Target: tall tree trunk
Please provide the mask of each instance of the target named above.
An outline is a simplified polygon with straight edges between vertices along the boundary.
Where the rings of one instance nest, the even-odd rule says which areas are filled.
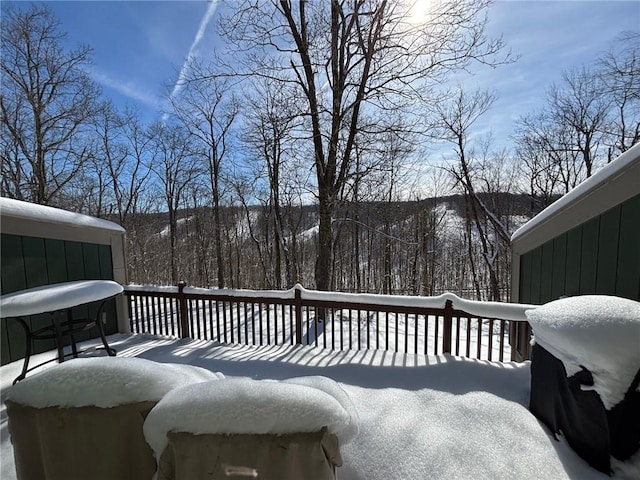
[[[219,194],[217,186],[217,179],[216,181],[216,185],[213,190],[214,212],[214,238],[216,250],[217,268],[217,278],[218,288],[222,289],[225,285],[225,275],[223,251],[221,235],[221,211],[219,201]]]
[[[333,248],[333,239],[332,222],[334,210],[333,203],[330,197],[326,192],[326,187],[321,186],[319,190],[320,191],[319,208],[319,222],[318,241],[315,271],[316,289],[325,291],[329,290],[331,281],[331,271]]]

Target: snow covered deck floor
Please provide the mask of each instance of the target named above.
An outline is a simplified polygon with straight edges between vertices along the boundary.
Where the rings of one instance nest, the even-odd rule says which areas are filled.
[[[117,349],[119,356],[136,356],[160,362],[186,363],[221,372],[226,376],[277,379],[308,375],[322,375],[335,379],[352,398],[360,418],[360,433],[351,443],[342,447],[344,462],[338,473],[340,480],[469,479],[536,479],[543,478],[596,480],[609,478],[592,469],[562,442],[556,442],[527,409],[530,377],[529,364],[495,363],[444,356],[407,355],[376,351],[352,351],[334,352],[314,348],[225,346],[208,341],[178,340],[142,335],[117,334],[109,337],[110,344]],[[3,404],[0,412],[1,462],[0,478],[7,480],[15,479],[12,448],[8,436],[4,399],[13,379],[18,375],[23,362],[19,361],[0,368]],[[35,363],[56,356],[53,351],[32,357]],[[105,355],[104,351],[90,349],[84,355]],[[84,348],[98,346],[94,340],[83,344]]]

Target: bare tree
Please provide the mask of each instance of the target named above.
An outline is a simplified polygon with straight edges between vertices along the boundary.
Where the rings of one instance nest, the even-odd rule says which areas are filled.
[[[246,117],[243,139],[259,162],[255,174],[257,178],[266,178],[267,196],[263,203],[266,217],[264,235],[272,260],[270,265],[273,271],[273,288],[281,288],[283,281],[282,267],[284,263],[286,285],[293,286],[292,263],[291,252],[287,245],[282,205],[282,193],[285,183],[290,177],[287,173],[295,168],[292,160],[295,155],[295,139],[291,134],[299,120],[299,112],[289,91],[267,81],[257,81],[251,83],[253,94],[248,97],[249,110],[245,113]],[[267,241],[272,234],[273,242]]]
[[[527,184],[522,186],[522,190],[529,196],[529,214],[532,218],[538,211],[552,203],[554,197],[558,192],[560,181],[558,166],[554,150],[549,150],[546,138],[540,137],[530,125],[536,126],[531,116],[520,120],[516,127],[515,141],[516,145],[515,159],[524,172],[523,180]]]
[[[188,132],[181,126],[162,123],[154,123],[148,131],[151,138],[152,152],[148,166],[161,186],[164,203],[168,213],[168,234],[170,247],[169,252],[171,271],[171,280],[174,284],[179,281],[177,245],[178,221],[178,214],[188,190],[198,174],[196,155],[190,148]]]
[[[241,1],[233,15],[223,20],[223,31],[239,52],[247,52],[244,72],[295,85],[308,122],[309,140],[312,144],[319,212],[318,246],[315,273],[316,287],[324,291],[330,287],[334,238],[333,219],[340,193],[353,172],[354,147],[359,137],[367,137],[372,141],[381,134],[398,127],[389,122],[396,116],[385,116],[382,112],[404,110],[408,112],[445,73],[464,67],[472,60],[491,61],[502,46],[500,41],[488,41],[484,34],[486,19],[482,15],[490,1],[439,1],[431,12],[428,24],[418,25],[410,23],[407,5],[379,0],[317,2],[274,0],[259,2]],[[379,112],[376,124],[369,129],[362,128],[361,119],[364,111]]]
[[[90,48],[85,46],[68,51],[63,48],[64,34],[52,12],[45,7],[34,5],[26,11],[4,6],[1,40],[2,55],[0,63],[3,76],[0,99],[0,109],[2,125],[2,169],[3,175],[2,194],[43,204],[55,203],[58,195],[79,172],[87,158],[88,150],[83,135],[88,122],[95,114],[98,89],[86,73],[85,66],[90,62]]]
[[[222,249],[221,223],[222,163],[227,154],[230,137],[230,130],[238,112],[238,104],[231,93],[229,80],[217,77],[211,68],[206,67],[192,59],[186,68],[182,81],[185,87],[180,93],[172,98],[172,104],[175,112],[181,122],[194,138],[201,142],[206,153],[206,170],[208,177],[214,217],[213,225],[217,264],[217,286],[222,289],[225,285],[225,261]]]
[[[478,178],[474,170],[478,167],[473,160],[472,148],[469,144],[470,128],[490,107],[494,100],[494,95],[487,91],[477,91],[471,95],[466,94],[461,88],[453,95],[450,103],[437,106],[438,115],[437,120],[441,126],[440,131],[444,137],[454,145],[455,161],[448,168],[457,183],[463,187],[466,198],[467,211],[466,216],[474,225],[480,245],[482,257],[489,273],[490,300],[500,300],[500,284],[496,269],[496,259],[501,243],[509,245],[510,237],[505,226],[479,193]],[[473,260],[474,243],[471,230],[471,225],[467,224],[468,244],[470,259]],[[472,264],[476,289],[476,296],[480,297],[480,289],[476,277],[476,266]]]
[[[599,59],[598,66],[598,73],[606,91],[607,96],[611,99],[611,116],[607,132],[614,138],[609,153],[609,161],[615,156],[627,150],[632,146],[640,141],[640,35],[636,32],[626,32],[616,39],[615,47]]]
[[[151,152],[152,139],[141,122],[137,113],[132,110],[127,110],[119,119],[119,142],[120,154],[112,157],[108,163],[109,173],[112,179],[113,195],[120,224],[128,229],[135,228],[130,218],[141,210],[141,204],[145,204],[144,194],[148,184],[151,170],[145,166],[145,160]]]
[[[562,84],[554,84],[549,91],[548,101],[552,123],[569,128],[574,140],[574,149],[578,151],[585,168],[587,178],[591,176],[598,153],[598,148],[602,142],[610,104],[610,100],[604,95],[604,87],[599,77],[593,72],[585,68],[564,72]]]

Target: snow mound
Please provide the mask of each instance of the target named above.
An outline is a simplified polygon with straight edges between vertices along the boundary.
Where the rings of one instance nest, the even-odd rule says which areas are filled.
[[[314,432],[325,426],[333,433],[342,432],[349,423],[350,417],[338,400],[322,390],[308,386],[284,382],[253,380],[244,377],[190,385],[170,391],[150,412],[144,424],[145,438],[159,459],[167,444],[166,434],[171,431],[199,434],[279,434]]]
[[[610,409],[622,400],[634,377],[640,369],[640,303],[632,300],[611,296],[587,295],[566,298],[554,301],[534,309],[526,311],[526,315],[533,328],[534,334],[534,341],[562,361],[569,376],[573,375],[583,367],[591,371],[594,379],[594,388],[599,394],[606,409]]]
[[[349,421],[343,426],[339,426],[339,429],[334,432],[338,437],[342,445],[349,443],[352,439],[356,437],[359,431],[359,419],[357,411],[350,397],[338,383],[332,379],[322,376],[307,376],[292,378],[283,381],[288,383],[309,386],[323,391],[330,395],[340,403],[349,416]]]
[[[163,364],[139,358],[108,357],[74,359],[52,367],[23,380],[10,388],[7,396],[8,400],[24,405],[40,408],[55,406],[62,407],[71,407],[94,406],[105,408],[145,401],[158,401],[172,389],[190,384],[224,378],[222,374],[212,372],[203,368],[189,365],[171,364]]]

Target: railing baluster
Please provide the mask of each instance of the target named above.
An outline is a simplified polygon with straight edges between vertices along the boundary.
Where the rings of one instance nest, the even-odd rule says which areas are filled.
[[[263,319],[262,312],[263,308],[261,303],[258,303],[258,310],[259,330],[259,336],[260,340],[259,343],[261,347],[263,344]],[[268,325],[267,328],[267,332],[269,332],[268,329]]]
[[[146,319],[147,325],[147,331],[152,332],[153,328],[152,327],[152,320],[150,317],[149,297],[147,297],[149,296],[145,297],[145,311],[144,318]]]
[[[488,346],[488,360],[490,361],[492,360],[493,344],[493,325],[494,321],[493,319],[489,319],[489,325]]]
[[[286,345],[286,344],[290,343],[293,332],[290,328],[291,322],[291,317],[287,315],[288,309],[285,307],[291,307],[284,304],[282,304],[280,310],[281,314],[282,338],[282,345]],[[289,327],[286,326],[289,325]]]
[[[169,335],[170,327],[169,329],[170,319],[168,314],[167,316],[166,305],[166,298],[156,298],[156,304],[158,309],[159,325],[161,326],[161,330],[165,335]]]
[[[174,298],[170,298],[168,303],[169,305],[170,314],[172,319],[171,325],[172,333],[173,336],[179,336],[179,332],[175,332],[177,327],[179,325],[175,323],[177,318],[175,313],[176,311],[175,306],[175,302],[178,301]]]
[[[395,352],[399,351],[398,343],[399,327],[398,313],[394,314],[395,320],[395,330],[394,334],[395,340],[394,346],[395,348]]]
[[[215,306],[216,326],[216,338],[219,344],[221,339],[220,322],[219,302],[220,301],[216,300],[214,302]]]
[[[213,334],[213,300],[209,300],[209,340],[213,340],[214,339]]]
[[[233,332],[233,328],[229,328],[227,324],[227,307],[228,303],[225,299],[222,303],[223,320],[224,328],[223,330],[224,334],[224,342],[229,344],[229,341],[234,344]],[[230,335],[226,332],[230,331]],[[231,310],[229,307],[229,313]]]
[[[368,310],[365,311],[366,325],[366,339],[367,349],[370,349],[370,331],[371,317],[370,313],[372,313]]]
[[[428,351],[428,343],[429,335],[428,337],[429,325],[430,318],[429,314],[424,316],[425,321],[424,336],[424,354],[427,355]]]
[[[389,312],[385,312],[385,323],[386,337],[385,350],[389,351]]]
[[[350,309],[348,310],[349,328],[349,348],[350,350],[353,349],[352,332],[353,332],[352,323],[352,310]]]
[[[332,350],[335,350],[335,319],[333,316],[329,319],[331,320],[332,340]],[[324,320],[325,322],[329,320],[326,317]],[[326,325],[325,323],[325,327],[326,329]]]
[[[245,334],[246,342],[248,345],[248,340],[247,336],[249,319],[248,307],[251,306],[251,331],[252,345],[256,345],[255,338],[255,324],[254,324],[252,303],[248,303],[244,302],[245,328]]]
[[[445,303],[444,313],[443,328],[443,350],[442,350],[444,354],[451,353],[451,344],[452,322],[452,315],[453,305],[451,300],[447,300]]]
[[[129,302],[128,300],[129,307],[129,311],[130,329],[132,333],[140,333],[139,322],[140,316],[138,310],[138,305],[139,295],[129,295]]]
[[[268,341],[268,345],[271,345],[271,333],[270,324],[271,306],[267,304],[266,306],[267,308],[266,313],[267,311],[267,319]],[[278,343],[277,338],[278,334],[277,323],[277,311],[274,307],[274,344],[277,345]]]
[[[293,345],[299,340],[297,338],[298,330],[294,325],[299,320],[295,319],[294,320],[293,310],[291,305],[289,305],[289,314],[290,340],[290,344]]]
[[[237,333],[238,343],[242,344],[242,319],[240,307],[240,302],[239,300],[235,302],[236,309],[236,313],[237,327],[238,328]],[[247,320],[245,317],[244,322],[245,344],[248,344],[247,329]]]
[[[502,362],[504,361],[504,341],[505,331],[506,321],[504,320],[500,320],[500,338],[499,357],[499,361]]]
[[[477,335],[477,359],[481,359],[481,345],[483,325],[483,320],[480,318],[477,319],[478,324]]]
[[[327,319],[325,319],[322,323],[322,330],[323,344],[323,348],[327,349]],[[307,306],[307,315],[309,310],[308,311],[309,306],[308,308]]]
[[[361,332],[360,315],[358,310],[356,310],[356,314],[357,328],[357,346],[356,350],[360,350],[361,348]],[[352,316],[352,311],[350,308],[349,313],[350,311],[350,316]]]
[[[195,314],[195,320],[193,317],[193,313],[191,314],[192,318],[192,322],[195,321],[196,325],[197,334],[197,338],[202,338],[201,325],[201,315],[202,303],[199,299],[190,300],[196,305]],[[189,312],[193,312],[193,307],[191,307]],[[193,333],[193,325],[191,330]]]
[[[414,354],[418,354],[418,328],[419,318],[417,313],[415,314],[414,315]]]

